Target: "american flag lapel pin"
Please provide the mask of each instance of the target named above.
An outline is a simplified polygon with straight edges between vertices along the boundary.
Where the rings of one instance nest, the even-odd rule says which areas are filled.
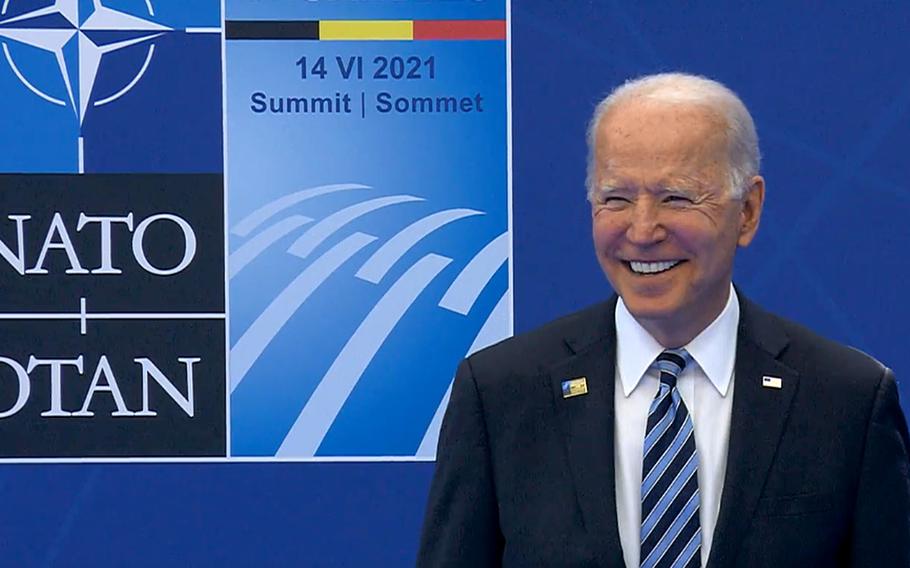
[[[766,388],[778,389],[782,389],[782,379],[778,377],[766,376],[762,376],[762,386]]]

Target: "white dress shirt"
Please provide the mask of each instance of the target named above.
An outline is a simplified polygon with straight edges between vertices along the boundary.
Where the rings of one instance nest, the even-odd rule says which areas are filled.
[[[692,419],[699,462],[697,475],[700,498],[699,520],[702,532],[701,565],[706,566],[719,510],[727,457],[733,394],[733,377],[739,310],[736,294],[732,287],[726,306],[715,320],[685,347],[695,361],[689,363],[677,381],[677,387]],[[642,474],[643,446],[650,406],[659,388],[659,371],[651,364],[664,349],[633,317],[620,298],[615,311],[617,342],[615,396],[615,473],[618,526],[626,567],[639,568],[641,511],[640,490]]]

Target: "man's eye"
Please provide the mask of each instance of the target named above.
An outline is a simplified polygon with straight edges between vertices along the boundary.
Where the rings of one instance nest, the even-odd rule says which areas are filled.
[[[601,196],[599,200],[600,204],[604,206],[612,208],[616,208],[624,206],[631,202],[627,198],[619,196]]]
[[[693,199],[684,195],[675,194],[673,195],[669,195],[664,198],[664,202],[673,205],[687,205],[695,203]]]

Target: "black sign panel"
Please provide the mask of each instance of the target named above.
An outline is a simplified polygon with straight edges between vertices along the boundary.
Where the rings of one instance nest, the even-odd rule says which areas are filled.
[[[0,354],[0,457],[166,457],[221,456],[226,455],[223,183],[222,175],[0,175]]]

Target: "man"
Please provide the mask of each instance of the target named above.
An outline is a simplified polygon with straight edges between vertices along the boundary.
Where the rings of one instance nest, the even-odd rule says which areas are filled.
[[[731,286],[734,254],[753,240],[761,215],[765,189],[754,125],[742,102],[722,84],[703,78],[675,73],[640,78],[617,89],[598,106],[590,126],[588,188],[597,258],[618,297],[473,355],[459,367],[442,430],[418,562],[423,567],[454,566],[737,566],[910,566],[910,443],[892,372],[873,359],[761,310]]]

